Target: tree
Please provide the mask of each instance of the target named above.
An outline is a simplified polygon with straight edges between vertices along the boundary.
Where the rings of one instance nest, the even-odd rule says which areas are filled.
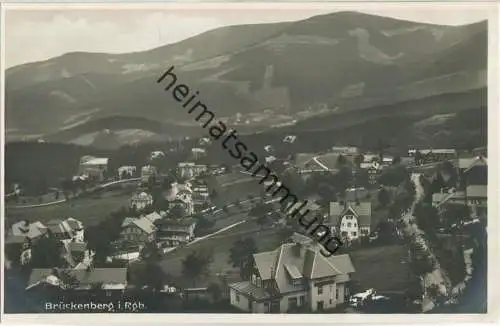
[[[339,166],[343,166],[347,163],[347,159],[342,155],[339,155],[337,159],[337,165]]]
[[[322,183],[318,186],[317,190],[318,194],[321,198],[323,202],[328,203],[332,201],[336,200],[335,188],[330,185],[325,183]]]
[[[419,202],[415,207],[414,211],[414,215],[416,219],[418,225],[423,231],[432,236],[435,233],[434,228],[439,225],[439,219],[437,209],[434,207],[425,203]]]
[[[442,175],[441,172],[437,172],[435,177],[431,185],[431,190],[432,194],[441,192],[446,186],[446,184]]]
[[[379,241],[384,244],[388,244],[392,242],[394,240],[396,232],[394,224],[390,222],[386,221],[382,221],[378,224],[377,228],[378,234],[378,241]]]
[[[61,267],[63,261],[62,257],[62,253],[63,243],[53,237],[50,231],[48,231],[46,236],[43,237],[37,241],[32,245],[31,258],[31,264],[32,268],[48,268]]]
[[[192,286],[195,287],[197,280],[207,275],[209,271],[209,267],[213,259],[212,253],[204,253],[195,251],[190,254],[182,261],[183,271],[183,275],[186,275],[192,282]]]
[[[456,224],[457,226],[467,218],[470,216],[470,209],[467,205],[461,204],[448,204],[447,206],[446,204],[442,213],[442,217],[445,223],[449,226]]]
[[[186,215],[186,211],[184,207],[180,205],[175,205],[171,208],[170,209],[168,215],[169,218],[176,219],[184,217]]]
[[[340,168],[339,172],[335,175],[333,184],[335,184],[337,189],[339,190],[341,194],[344,194],[346,189],[350,186],[353,178],[352,171],[349,167],[345,166],[344,166]]]
[[[414,160],[416,165],[421,165],[423,162],[423,157],[420,151],[416,150],[415,154],[414,155]]]
[[[392,161],[392,165],[397,165],[401,163],[401,157],[399,156],[395,156]]]
[[[157,290],[161,290],[163,286],[164,275],[158,263],[161,259],[162,255],[161,249],[157,245],[155,242],[147,242],[140,252],[140,258],[144,263],[142,267],[141,272],[138,278],[141,280],[141,285],[146,286],[152,289]]]
[[[270,204],[258,203],[258,204],[251,208],[248,214],[249,216],[258,217],[259,217],[266,214],[271,211],[273,207],[272,204]]]
[[[211,297],[214,302],[217,302],[221,300],[222,298],[222,296],[223,290],[219,284],[215,283],[210,283],[208,287],[207,286],[207,291]]]
[[[442,163],[440,167],[440,170],[447,174],[449,176],[449,180],[448,182],[451,186],[455,186],[458,180],[458,176],[457,171],[454,166],[450,161],[446,161]]]
[[[381,207],[385,207],[389,204],[390,200],[390,195],[388,191],[384,188],[382,188],[378,193],[378,200],[381,206]]]
[[[269,219],[270,218],[266,215],[268,214],[266,214],[259,216],[257,219],[257,224],[260,226],[261,230],[264,228]]]
[[[430,284],[426,289],[426,290],[428,297],[432,299],[438,306],[442,303],[444,298],[437,284]]]
[[[230,250],[229,261],[233,267],[240,269],[240,276],[245,280],[249,279],[251,275],[253,266],[253,254],[257,252],[257,247],[255,242],[253,238],[244,238],[236,241]]]
[[[359,168],[364,161],[364,157],[363,154],[357,154],[359,155],[355,156],[354,161],[355,166]]]

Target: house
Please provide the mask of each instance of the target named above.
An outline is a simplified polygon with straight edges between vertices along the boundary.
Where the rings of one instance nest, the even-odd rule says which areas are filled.
[[[355,188],[349,188],[345,190],[345,197],[344,199],[349,202],[354,202],[357,200],[364,200],[369,198],[370,194],[370,193],[366,188],[362,187],[359,187]]]
[[[333,153],[347,155],[355,155],[359,154],[359,148],[354,146],[334,146],[331,148],[331,152]]]
[[[271,155],[270,156],[266,156],[265,158],[265,162],[267,163],[271,163],[275,161],[276,161],[276,157]]]
[[[437,208],[441,211],[445,209],[445,205],[451,205],[455,204],[468,205],[471,211],[471,217],[476,218],[487,218],[487,185],[469,185],[462,191],[458,191],[447,193],[439,193],[433,194],[433,206]]]
[[[177,246],[189,242],[194,239],[194,230],[196,225],[196,221],[191,218],[185,218],[183,219],[162,219],[157,221],[156,225],[158,229],[158,234],[157,238],[161,241],[167,244],[167,246]]]
[[[145,183],[148,182],[149,182],[150,178],[155,177],[159,174],[158,173],[157,168],[151,165],[146,165],[141,168],[141,182]]]
[[[84,236],[84,228],[82,222],[79,221],[73,218],[68,218],[65,220],[55,219],[47,222],[47,228],[55,239],[61,240],[73,240],[79,242],[83,242]]]
[[[341,237],[351,240],[357,239],[361,236],[366,236],[370,234],[371,230],[371,218],[372,210],[370,201],[340,201],[338,202],[331,202],[329,216],[326,225],[331,226],[333,230],[338,232]]]
[[[158,220],[162,219],[164,216],[161,214],[157,212],[152,212],[152,213],[144,215],[142,215],[142,217],[148,220],[152,223],[153,223]],[[162,213],[164,213],[163,211]]]
[[[136,173],[137,167],[135,166],[122,166],[117,169],[118,178],[121,180],[122,179],[131,178]]]
[[[414,162],[417,164],[437,162],[442,161],[453,160],[457,158],[457,151],[454,149],[418,149],[420,150],[414,149],[409,149],[408,156],[415,158],[417,151],[421,154],[421,162]]]
[[[141,192],[133,195],[130,201],[130,206],[131,208],[135,208],[137,210],[142,210],[149,206],[153,204],[153,199],[152,195],[148,194],[145,192]]]
[[[165,157],[165,153],[162,151],[154,151],[150,153],[150,160],[152,161],[156,159],[159,159]]]
[[[84,156],[80,158],[80,162],[78,172],[79,175],[87,175],[90,179],[99,181],[103,181],[105,178],[105,172],[106,174],[109,159],[100,157],[88,156]]]
[[[16,223],[12,225],[10,234],[8,236],[21,238],[26,239],[33,241],[38,239],[44,235],[47,231],[47,226],[38,221],[31,223],[25,220],[26,221],[21,221]]]
[[[198,142],[199,145],[202,146],[211,144],[211,139],[207,137],[202,137],[204,138],[200,138]]]
[[[62,256],[68,268],[76,268],[79,264],[83,262],[86,257],[89,258],[89,254],[87,251],[87,242],[78,242],[68,239],[64,239],[66,240],[62,240],[63,245]]]
[[[206,156],[206,150],[202,148],[192,148],[191,151],[192,156],[195,160],[200,158]]]
[[[167,198],[170,203],[171,208],[176,205],[180,205],[185,211],[186,215],[190,215],[194,214],[194,201],[193,197],[194,193],[191,183],[187,182],[183,184],[180,184],[175,182],[171,184],[171,186]]]
[[[463,185],[486,185],[488,180],[488,175],[487,177],[488,170],[488,166],[487,158],[483,156],[479,156],[471,158],[459,158],[456,164],[459,172],[463,179]]]
[[[184,178],[191,179],[197,176],[199,176],[208,171],[208,167],[205,165],[196,164],[193,162],[180,162],[178,165],[178,170],[181,177]]]
[[[284,243],[273,251],[253,254],[253,263],[254,271],[250,280],[229,284],[230,292],[230,303],[237,308],[246,312],[259,313],[284,313],[297,309],[309,311],[320,311],[333,308],[340,304],[345,302],[345,297],[349,294],[345,284],[350,280],[351,274],[355,271],[349,255],[334,255],[327,258],[321,254],[317,246],[301,243]]]
[[[120,239],[123,241],[137,244],[141,244],[155,240],[156,228],[153,222],[149,219],[143,216],[139,218],[125,218],[121,225],[122,229],[120,235]]]
[[[203,184],[199,184],[194,186],[192,194],[193,203],[196,209],[197,208],[201,206],[205,203],[210,201],[210,196],[209,191],[207,185]]]
[[[70,290],[74,297],[86,301],[89,299],[87,295],[102,291],[108,299],[115,299],[121,297],[127,286],[127,268],[109,268],[65,269],[53,268],[55,269],[33,269],[26,287],[26,291],[30,292],[43,291],[47,285],[52,288],[55,288],[62,292]]]
[[[297,168],[298,173],[302,174],[306,174],[319,172],[321,173],[326,172],[330,172],[335,173],[339,171],[340,167],[338,160],[341,155],[343,156],[343,154],[332,153],[328,153],[319,155],[312,153],[297,153],[295,156],[294,166]],[[351,165],[350,161],[346,159],[346,164]]]

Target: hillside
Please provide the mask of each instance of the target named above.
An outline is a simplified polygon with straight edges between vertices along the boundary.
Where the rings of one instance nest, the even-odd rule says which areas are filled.
[[[304,112],[314,116],[317,107],[336,113],[381,106],[448,93],[465,92],[486,87],[487,22],[457,27],[423,24],[352,12],[342,12],[314,17],[299,22],[225,27],[204,33],[174,44],[148,51],[116,55],[91,53],[71,53],[45,61],[14,67],[6,71],[6,120],[8,137],[18,139],[28,135],[64,142],[73,141],[92,144],[94,136],[107,147],[117,146],[123,142],[195,135],[190,117],[154,82],[169,65],[175,65],[178,78],[193,89],[199,89],[201,98],[220,117],[233,117],[240,112],[248,121],[248,131],[254,130],[263,109],[271,109],[275,116],[287,116],[302,121]],[[123,134],[109,138],[106,128]],[[154,128],[146,120],[162,125]],[[125,117],[128,122],[114,122]]]

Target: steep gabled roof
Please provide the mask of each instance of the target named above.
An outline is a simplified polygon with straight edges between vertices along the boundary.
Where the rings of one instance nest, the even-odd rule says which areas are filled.
[[[284,293],[301,290],[297,287],[293,287],[290,281],[291,278],[296,278],[300,275],[307,279],[315,279],[351,273],[355,271],[349,255],[344,255],[325,257],[319,252],[319,247],[310,247],[295,243],[285,243],[273,251],[254,254],[254,260],[260,275],[263,280],[268,280],[274,278],[280,293]]]

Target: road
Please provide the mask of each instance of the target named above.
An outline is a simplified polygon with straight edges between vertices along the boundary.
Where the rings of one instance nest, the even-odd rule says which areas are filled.
[[[202,237],[196,238],[195,239],[184,246],[182,247],[188,247],[193,244],[207,239],[227,231],[241,224],[249,221],[249,219],[244,219],[242,220],[237,222]],[[264,202],[265,204],[274,203],[280,200],[280,198],[275,198]],[[174,247],[166,251],[169,253],[175,251],[175,250],[180,247]],[[222,212],[222,209],[218,209],[212,212],[215,214]],[[252,202],[249,200],[245,200],[240,202],[242,204]],[[227,207],[231,207],[236,206],[235,204],[228,204]],[[273,213],[275,211],[271,211],[266,214],[269,215]],[[211,209],[206,209],[208,210],[204,210],[205,212]],[[229,233],[226,235],[230,235]]]
[[[431,259],[436,262],[434,270],[423,277],[424,292],[423,309],[424,312],[433,308],[434,304],[430,298],[426,294],[426,288],[433,284],[438,286],[440,291],[443,295],[447,296],[449,292],[448,290],[451,286],[451,283],[428,244],[423,231],[419,229],[416,223],[410,224],[409,222],[414,219],[414,211],[416,204],[425,196],[423,187],[420,182],[420,174],[413,173],[411,179],[415,186],[415,199],[409,211],[402,216],[402,219],[405,223],[405,232],[411,236],[414,236],[416,241],[420,244],[425,252],[427,252]]]
[[[139,178],[132,178],[128,179],[124,179],[115,181],[113,181],[103,184],[98,185],[93,188],[87,190],[87,192],[89,192],[106,188],[113,185],[130,182],[138,181],[141,179]],[[64,197],[63,199],[46,203],[30,205],[14,206],[8,206],[5,208],[14,209],[32,208],[50,206],[55,205],[66,202],[67,201]]]

